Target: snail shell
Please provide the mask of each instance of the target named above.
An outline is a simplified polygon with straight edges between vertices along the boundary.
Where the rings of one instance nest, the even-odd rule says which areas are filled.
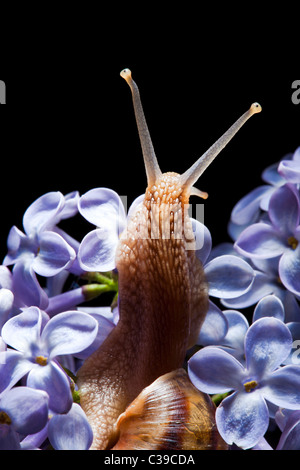
[[[208,395],[199,392],[190,381],[184,369],[178,369],[160,377],[142,391],[138,396],[119,417],[116,423],[116,427],[120,437],[112,450],[223,450],[227,449],[227,445],[218,433],[215,422],[215,407]]]

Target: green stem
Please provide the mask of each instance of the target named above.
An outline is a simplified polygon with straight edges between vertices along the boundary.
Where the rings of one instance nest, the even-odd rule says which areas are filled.
[[[225,392],[227,393],[222,393],[213,395],[211,398],[215,405],[218,406],[221,402],[222,400],[228,396],[230,392]]]
[[[107,286],[113,291],[117,291],[118,289],[118,284],[117,277],[116,279],[112,273],[112,272],[105,273],[95,272],[90,272],[84,274],[83,278],[88,280],[88,281],[102,285],[106,285]]]

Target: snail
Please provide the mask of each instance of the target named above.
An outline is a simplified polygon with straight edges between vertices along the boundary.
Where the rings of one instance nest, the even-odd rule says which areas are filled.
[[[194,345],[208,308],[208,288],[201,263],[193,250],[194,237],[187,211],[190,195],[196,195],[206,199],[207,195],[193,186],[203,172],[242,126],[252,115],[261,111],[260,105],[256,102],[239,118],[219,140],[182,175],[172,172],[162,173],[158,164],[143,111],[138,88],[128,68],[120,73],[130,87],[145,166],[148,184],[143,202],[137,206],[120,238],[116,254],[116,264],[119,280],[119,322],[99,348],[85,361],[78,374],[81,403],[93,430],[94,437],[91,449],[188,449],[190,444],[194,449],[227,447],[216,430],[213,405],[208,397],[195,389],[182,369],[187,349]],[[181,443],[191,433],[196,435],[186,444]],[[152,438],[144,436],[152,432]],[[141,419],[149,420],[142,424]]]

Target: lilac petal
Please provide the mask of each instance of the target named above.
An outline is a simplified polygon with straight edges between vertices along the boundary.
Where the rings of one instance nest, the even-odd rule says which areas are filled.
[[[198,389],[206,393],[223,393],[240,387],[240,384],[244,377],[245,371],[242,365],[232,356],[223,350],[213,346],[209,346],[202,349],[192,356],[188,363],[188,373],[191,381]]]
[[[279,166],[278,167],[278,171],[285,179],[291,183],[295,184],[299,184],[300,182],[300,162],[284,160],[284,161],[280,162]]]
[[[31,434],[38,432],[46,425],[48,417],[48,396],[45,392],[21,386],[13,388],[5,393],[1,399],[1,410],[5,411],[12,420],[12,425],[17,432],[24,435]]]
[[[50,301],[50,297],[52,297],[62,293],[64,288],[65,283],[67,280],[69,276],[69,272],[65,270],[63,270],[55,276],[53,277],[47,278],[46,286],[49,299],[49,303]]]
[[[197,344],[206,345],[220,344],[224,338],[228,330],[228,324],[226,319],[224,315],[220,309],[216,305],[209,301],[209,308],[207,312],[206,316],[201,328],[200,333],[198,337]]]
[[[68,412],[72,405],[72,396],[70,388],[70,382],[68,378],[61,368],[53,361],[44,366],[36,365],[29,373],[27,380],[27,386],[37,389],[46,391],[49,396],[49,408],[56,413],[64,413]]]
[[[293,160],[299,163],[300,163],[300,145],[296,150],[293,155]]]
[[[96,188],[89,191],[82,196],[79,201],[79,211],[84,218],[94,225],[101,228],[110,228],[119,234],[125,228],[126,222],[126,217],[123,204],[117,193],[112,190],[105,188]]]
[[[129,208],[127,216],[128,221],[131,217],[133,217],[134,216],[136,211],[143,202],[145,198],[145,194],[141,194],[143,195],[138,196],[132,203]]]
[[[57,233],[48,231],[44,231],[39,237],[40,247],[39,253],[35,258],[32,265],[33,270],[38,274],[42,276],[49,277],[54,276],[64,269],[67,269],[75,258],[76,254],[73,248]]]
[[[82,409],[78,404],[74,403],[71,409],[67,414],[57,415],[50,419],[48,427],[48,435],[51,445],[57,450],[88,450],[92,443],[93,435],[91,427]]]
[[[274,416],[275,421],[281,432],[283,431],[286,425],[288,419],[291,414],[295,413],[295,410],[284,409],[279,407],[276,407],[276,405],[272,405],[275,411]]]
[[[51,317],[59,313],[74,309],[74,307],[86,301],[87,297],[85,294],[83,287],[80,287],[67,291],[49,298],[49,304],[47,308],[47,312]]]
[[[221,346],[224,350],[231,354],[238,360],[243,364],[244,358],[244,338],[249,326],[248,322],[244,315],[237,311],[232,310],[228,310],[223,312],[228,324],[228,331],[225,337]]]
[[[288,235],[293,234],[295,230],[299,223],[300,213],[300,209],[299,202],[298,198],[292,189],[288,185],[284,185],[276,190],[272,196],[270,200],[268,213],[271,221],[274,226],[279,231],[283,233]]]
[[[277,232],[270,225],[263,223],[258,223],[250,226],[243,231],[234,245],[238,252],[247,257],[268,258],[273,258],[283,253],[286,248],[281,235]]]
[[[299,243],[295,250],[291,249],[285,252],[281,258],[279,264],[279,275],[282,282],[287,289],[292,292],[297,296],[300,296],[300,243]]]
[[[249,393],[244,392],[240,393],[236,393],[224,399],[216,410],[216,421],[219,432],[225,441],[229,444],[235,444],[239,447],[246,449],[253,447],[265,433],[268,427],[269,421],[269,414],[267,405],[259,392],[255,392]]]
[[[21,449],[24,450],[39,450],[40,447],[46,440],[48,436],[48,426],[46,423],[46,426],[38,432],[33,434],[28,435],[22,440],[21,445]]]
[[[273,450],[273,449],[270,445],[263,436],[257,443],[256,445],[252,447],[252,450],[265,450],[263,451],[269,450]]]
[[[196,243],[196,255],[203,265],[205,264],[211,251],[212,244],[212,240],[210,232],[207,227],[196,219],[191,218],[192,226]]]
[[[101,312],[104,308],[100,308],[100,313],[94,312],[92,311],[96,309],[91,308],[90,311],[91,311],[90,316],[96,320],[98,324],[98,330],[97,335],[92,344],[86,348],[81,352],[75,354],[77,358],[84,360],[100,347],[103,342],[115,327],[115,325],[111,319],[105,318]],[[111,311],[110,307],[109,309],[110,313]]]
[[[10,230],[8,235],[7,242],[8,250],[14,252],[18,250],[20,246],[22,240],[26,239],[27,238],[25,234],[15,226],[13,226]]]
[[[222,298],[231,298],[238,297],[244,293],[252,284],[254,277],[254,272],[250,265],[245,261],[237,256],[223,255],[210,261],[205,267],[205,272],[207,280],[209,284],[209,294],[212,296]]]
[[[272,317],[264,317],[253,323],[249,329],[245,337],[245,350],[247,369],[259,379],[264,373],[273,371],[283,362],[290,352],[292,345],[292,337],[288,328],[284,323],[277,319]]]
[[[283,431],[278,444],[275,450],[300,450],[300,411],[294,411],[289,417]]]
[[[7,289],[12,290],[12,285],[13,287],[12,280],[12,274],[10,270],[5,266],[1,265],[0,268],[0,287],[3,288]]]
[[[13,272],[13,289],[15,297],[15,302],[16,306],[21,307],[25,307],[34,305],[39,307],[44,310],[48,304],[48,299],[47,295],[40,285],[32,268],[31,261],[17,263],[14,267]]]
[[[230,255],[235,256],[237,255],[232,243],[227,242],[223,242],[212,248],[211,252],[209,256],[208,261],[210,261],[213,259],[223,255]]]
[[[78,212],[78,205],[80,196],[78,191],[74,191],[70,193],[69,193],[64,196],[64,202],[65,202],[64,206],[59,215],[59,220],[63,220],[75,216]]]
[[[263,211],[265,211],[265,213],[261,214],[260,222],[266,221],[267,223],[269,220],[268,213],[267,215],[269,208],[270,200],[273,194],[276,190],[276,188],[272,187],[272,189],[263,196],[260,202],[260,209]]]
[[[104,272],[109,271],[115,268],[115,258],[117,245],[119,241],[117,235],[113,232],[106,231],[101,229],[96,229],[87,234],[82,241],[78,253],[78,258],[81,268],[87,271],[99,271]]]
[[[52,231],[60,235],[68,245],[69,245],[74,249],[75,253],[77,253],[79,248],[80,243],[75,239],[63,230],[60,228],[56,226],[57,227],[54,227]]]
[[[11,427],[13,426],[0,425],[0,450],[20,450],[20,439],[18,433]]]
[[[286,183],[286,181],[280,175],[277,170],[278,166],[278,162],[269,166],[263,171],[261,176],[263,180],[264,181],[276,187],[278,187]]]
[[[38,307],[32,307],[26,309],[20,314],[13,317],[6,322],[2,329],[2,337],[7,344],[17,350],[26,353],[31,350],[31,345],[38,344],[42,325],[42,314]]]
[[[98,325],[95,319],[89,315],[85,313],[77,311],[70,311],[58,314],[51,319],[46,325],[40,339],[49,353],[51,359],[59,355],[72,354],[79,352],[87,348],[94,340],[97,334]]]
[[[115,325],[117,324],[114,320],[115,316],[115,310],[119,310],[117,306],[112,309],[111,307],[90,307],[80,306],[80,310],[94,317],[98,323],[98,331],[97,336],[99,333],[99,329],[101,329],[102,319],[103,318],[104,318]]]
[[[277,281],[278,275],[278,267],[279,261],[282,255],[283,254],[281,254],[277,256],[277,257],[265,259],[261,258],[253,258],[251,261],[255,268],[256,268],[260,271],[267,274],[271,279],[276,279]]]
[[[278,292],[276,292],[276,295],[282,300],[285,310],[285,320],[286,324],[288,322],[299,321],[300,315],[300,306],[296,299],[296,297],[290,292],[284,288],[278,288]]]
[[[276,405],[283,408],[293,409],[296,410],[300,408],[300,366],[294,365],[287,365],[277,370],[268,376],[261,390],[267,400]]]
[[[285,360],[283,363],[285,365],[289,364],[300,365],[300,348],[299,350],[300,344],[300,322],[296,321],[297,322],[293,322],[287,323],[287,327],[288,327],[291,333],[293,340],[293,346],[289,355]],[[298,316],[297,320],[300,318]]]
[[[250,225],[248,224],[240,225],[236,224],[231,221],[230,220],[227,226],[227,231],[230,237],[233,241],[236,241],[239,237],[242,232]],[[236,251],[234,249],[234,251],[236,255]]]
[[[47,228],[51,228],[56,222],[56,218],[58,214],[62,209],[64,205],[64,196],[59,192],[50,192],[45,194],[32,203],[26,211],[23,218],[23,224],[25,231],[27,235],[35,234],[39,233]]]
[[[255,271],[255,277],[250,289],[245,293],[237,298],[229,299],[222,299],[222,304],[229,308],[244,308],[256,304],[260,299],[266,295],[271,294],[274,290],[274,286],[272,282],[270,282],[269,275],[262,273],[258,271]]]
[[[14,301],[14,297],[13,293],[9,290],[1,287],[0,292],[0,332],[3,325],[4,325],[8,318],[13,306]]]
[[[10,229],[7,240],[8,253],[3,260],[3,264],[6,266],[14,264],[20,259],[22,255],[30,253],[30,246],[28,250],[24,249],[28,243],[28,237],[20,230],[15,226]]]
[[[7,349],[6,343],[4,341],[0,335],[0,353],[6,351]],[[1,365],[4,361],[3,355],[2,356],[2,360],[0,355],[0,363]]]
[[[264,185],[258,187],[253,190],[239,201],[234,207],[231,214],[231,221],[235,224],[241,225],[250,224],[254,222],[257,218],[259,212],[260,206],[260,202],[263,196],[274,189],[268,185]]]
[[[255,308],[253,316],[253,322],[260,318],[267,317],[273,317],[278,319],[284,321],[285,316],[284,307],[282,302],[279,298],[274,295],[267,295],[260,300]]]
[[[0,353],[0,393],[13,386],[24,376],[31,370],[33,365],[32,362],[24,358],[23,354],[20,352],[12,350],[8,350]]]

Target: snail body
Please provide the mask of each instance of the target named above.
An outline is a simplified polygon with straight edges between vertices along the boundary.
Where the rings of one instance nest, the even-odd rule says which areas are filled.
[[[130,413],[137,417],[137,409],[145,413],[142,404],[147,403],[147,416],[153,417],[153,396],[156,392],[160,409],[170,409],[173,419],[166,421],[170,424],[176,418],[176,409],[196,394],[187,376],[181,369],[187,349],[194,344],[208,309],[208,290],[202,266],[193,249],[194,237],[187,209],[191,193],[204,198],[208,195],[192,187],[204,170],[249,117],[261,109],[256,103],[188,170],[182,175],[170,172],[163,174],[160,170],[154,151],[141,104],[138,90],[129,70],[125,69],[121,74],[131,88],[136,118],[143,152],[148,184],[143,202],[136,208],[119,242],[116,255],[116,263],[119,279],[119,322],[98,350],[87,359],[78,373],[78,383],[80,388],[81,404],[92,426],[94,437],[92,449],[131,448],[131,444],[139,446],[132,425],[137,422],[143,436],[149,424],[141,425],[140,420],[130,419]],[[187,415],[182,415],[187,421],[176,430],[182,435],[182,427],[197,429],[200,421],[203,428],[191,444],[179,444],[182,438],[168,440],[162,437],[161,447],[166,449],[192,445],[196,448],[212,448],[212,442],[217,442],[212,406],[208,398],[198,392],[198,401],[201,412],[192,411],[193,420]],[[153,449],[151,439],[147,439],[141,448]],[[162,426],[159,415],[155,426]],[[135,442],[130,443],[129,434]],[[125,430],[130,425],[130,433]]]
[[[182,366],[188,347],[194,343],[208,307],[208,292],[201,263],[197,259],[193,250],[185,251],[185,244],[193,239],[191,225],[182,236],[191,238],[175,238],[174,227],[170,227],[170,239],[150,238],[150,232],[156,231],[155,222],[151,224],[150,217],[156,210],[150,210],[150,205],[154,205],[154,195],[161,186],[167,191],[170,185],[174,186],[178,176],[167,172],[154,187],[147,188],[144,202],[136,211],[119,243],[116,256],[116,263],[119,279],[119,322],[103,344],[84,364],[79,375],[82,405],[88,416],[106,416],[109,408],[113,414],[113,419],[108,422],[104,420],[104,429],[99,429],[98,422],[94,429],[94,445],[101,448],[110,447],[117,437],[114,424],[119,416],[138,394],[158,377]],[[172,203],[173,218],[183,217],[182,203]],[[97,389],[104,392],[95,394],[91,400],[87,391],[94,388],[94,381],[97,381]],[[163,218],[157,213],[158,230],[160,234],[164,229],[161,225]],[[169,224],[174,225],[168,216]],[[104,404],[105,396],[109,401]]]

